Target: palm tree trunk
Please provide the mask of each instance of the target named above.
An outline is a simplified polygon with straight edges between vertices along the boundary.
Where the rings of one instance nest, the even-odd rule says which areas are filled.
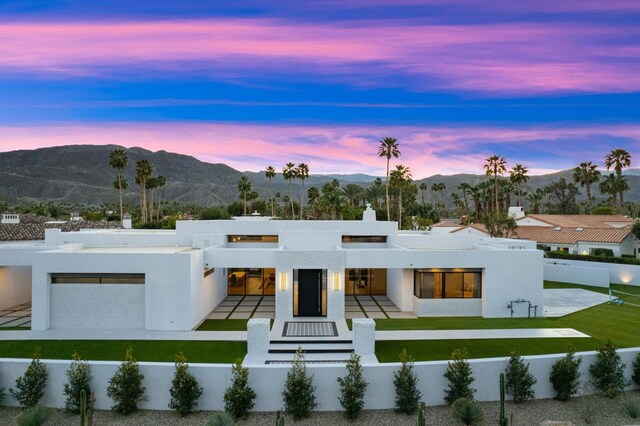
[[[246,193],[244,193],[243,196],[243,206],[244,216],[247,216],[247,206]]]
[[[304,216],[303,214],[304,208],[304,179],[301,179],[301,195],[300,214],[300,220],[303,220]]]
[[[592,214],[593,206],[591,194],[591,185],[588,183],[585,184],[586,188],[587,196],[588,200],[589,214]]]
[[[402,189],[400,189],[399,192],[399,196],[398,201],[399,199],[398,206],[398,229],[401,229],[402,227]]]
[[[272,187],[272,180],[273,179],[269,178],[270,195],[271,209],[271,216],[274,217],[274,203]]]
[[[153,221],[154,205],[154,189],[151,189],[150,194],[150,202],[149,206],[150,210],[149,215],[151,221]]]
[[[389,196],[389,167],[390,159],[388,156],[387,158],[386,175],[385,190],[386,202],[387,216],[387,220],[390,221],[391,219],[390,215]]]
[[[292,220],[295,220],[295,213],[293,201],[293,197],[291,179],[289,182],[289,190],[290,202],[292,214]]]
[[[122,189],[121,176],[119,172],[118,177],[118,185],[119,195],[120,215],[120,219],[122,222],[123,218],[123,208]]]
[[[160,190],[158,197],[157,210],[156,215],[157,213],[157,220],[160,220],[161,214],[161,192]]]
[[[495,217],[498,218],[499,212],[498,190],[498,186],[497,171],[494,175],[494,186],[495,206]]]

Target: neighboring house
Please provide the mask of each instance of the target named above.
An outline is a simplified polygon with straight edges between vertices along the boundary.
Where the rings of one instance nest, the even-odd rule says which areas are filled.
[[[585,228],[617,228],[630,227],[634,224],[635,220],[622,215],[565,215],[543,214],[530,214],[515,220],[519,226],[543,226]]]
[[[59,229],[65,232],[74,232],[86,229],[119,229],[123,227],[120,222],[110,221],[101,221],[97,222],[91,221],[83,221],[76,215],[72,217],[70,221],[53,221],[41,216],[29,214],[4,213],[1,217],[0,222],[0,242],[32,241],[45,240],[45,229]]]
[[[431,229],[432,233],[439,233],[437,234],[446,233],[450,233],[463,227],[460,223],[450,220],[444,220],[439,222],[432,225]]]
[[[538,316],[542,313],[543,297],[542,254],[533,242],[449,234],[438,235],[426,232],[398,231],[396,222],[376,222],[374,210],[367,210],[363,221],[288,221],[253,218],[235,220],[177,221],[175,230],[95,230],[75,232],[47,229],[44,242],[0,244],[0,293],[0,299],[19,288],[29,288],[32,305],[32,329],[98,329],[192,330],[229,295],[250,296],[275,296],[275,319],[287,320],[297,317],[324,317],[333,321],[345,318],[345,295],[386,295],[400,310],[422,316],[463,316],[508,317],[513,314],[507,305],[522,299],[538,306]],[[514,316],[525,317],[536,312],[523,303],[514,305]],[[1,273],[22,268],[23,276]],[[18,304],[30,300],[13,300]]]

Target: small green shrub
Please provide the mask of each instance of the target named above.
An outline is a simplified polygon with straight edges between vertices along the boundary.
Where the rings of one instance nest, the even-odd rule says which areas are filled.
[[[91,395],[91,389],[90,385],[91,377],[91,368],[87,361],[82,360],[78,354],[74,353],[72,357],[72,361],[66,373],[68,381],[64,384],[63,391],[66,397],[65,404],[65,410],[69,412],[76,413],[80,413],[80,395],[82,390],[84,390],[86,395]]]
[[[639,352],[636,358],[636,359],[633,363],[633,370],[632,379],[636,384],[636,385],[640,386],[640,354]]]
[[[448,389],[445,389],[445,402],[450,405],[458,399],[463,398],[473,400],[473,395],[476,390],[470,387],[474,380],[471,367],[467,359],[468,355],[466,349],[457,349],[452,354],[452,359],[448,364],[444,377],[449,381]]]
[[[581,374],[579,370],[582,360],[581,358],[576,358],[573,350],[571,350],[562,358],[557,360],[552,367],[550,377],[549,379],[556,393],[555,399],[561,401],[565,401],[569,400],[571,396],[575,395],[578,391],[580,384],[580,380]]]
[[[112,410],[120,414],[127,415],[137,410],[138,403],[144,399],[145,388],[141,385],[145,376],[140,372],[138,363],[133,357],[131,348],[127,348],[125,358],[114,375],[109,381],[107,390],[107,394],[114,402]]]
[[[170,391],[171,399],[168,407],[175,410],[182,416],[184,416],[193,410],[198,405],[198,401],[203,392],[194,376],[190,373],[186,358],[182,352],[175,356],[175,372]]]
[[[235,419],[246,419],[254,405],[254,401],[256,394],[252,388],[248,386],[249,372],[247,368],[242,367],[241,362],[239,361],[233,365],[232,370],[233,377],[231,386],[226,389],[224,396],[225,408],[226,412],[230,413]]]
[[[11,395],[17,400],[22,408],[31,408],[37,405],[43,396],[48,376],[46,366],[41,363],[39,351],[37,350],[33,353],[33,358],[24,375],[16,379],[16,388],[10,390]]]
[[[281,411],[278,411],[276,414],[275,426],[284,426],[285,424],[285,420],[284,416]]]
[[[615,398],[623,391],[626,385],[624,374],[625,364],[623,364],[614,345],[608,340],[598,351],[596,357],[596,361],[589,367],[589,371],[592,377],[592,383],[596,389],[609,398]]]
[[[208,417],[207,422],[206,420],[205,426],[233,426],[235,425],[233,417],[229,413],[225,412],[216,412]]]
[[[417,410],[422,394],[417,386],[418,382],[418,378],[413,369],[413,359],[404,348],[400,355],[401,367],[394,373],[395,399],[395,411],[399,413],[403,413],[408,415],[413,413]]]
[[[452,407],[452,412],[454,417],[466,425],[478,425],[483,423],[484,417],[482,409],[480,405],[472,399],[464,398],[460,398],[453,402]]]
[[[514,403],[520,403],[534,398],[535,394],[533,387],[537,381],[533,375],[529,371],[529,364],[525,364],[523,358],[516,353],[512,352],[505,371],[505,386],[507,394],[512,395]]]
[[[417,426],[426,426],[426,406],[424,402],[421,402],[418,409],[418,413]]]
[[[17,426],[40,426],[49,420],[52,414],[51,410],[38,405],[25,409],[16,419]]]
[[[294,356],[291,369],[287,374],[284,391],[282,392],[285,411],[292,416],[294,420],[299,420],[308,417],[312,411],[317,405],[315,398],[315,387],[313,384],[313,376],[309,376],[306,367],[304,353],[300,347]]]
[[[638,418],[640,415],[640,402],[638,401],[629,400],[625,401],[624,406],[625,411],[628,416],[634,419]]]
[[[589,251],[589,255],[593,256],[610,257],[614,257],[614,253],[612,249],[604,248],[591,248]]]
[[[629,258],[625,257],[611,257],[597,256],[576,254],[572,254],[564,252],[558,251],[552,251],[548,252],[545,252],[545,257],[550,258],[585,261],[598,262],[619,264],[623,264],[640,265],[640,259]]]
[[[340,388],[340,393],[339,400],[341,405],[345,410],[345,416],[350,420],[356,420],[364,406],[364,397],[368,383],[364,379],[359,355],[352,353],[346,365],[347,372],[346,376],[337,378]]]

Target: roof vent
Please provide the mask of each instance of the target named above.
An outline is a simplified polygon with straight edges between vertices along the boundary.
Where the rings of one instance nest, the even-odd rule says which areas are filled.
[[[563,229],[560,227],[556,227],[555,226],[554,231],[560,231]]]
[[[585,228],[579,227],[577,229],[576,227],[576,232],[582,232],[584,229]]]

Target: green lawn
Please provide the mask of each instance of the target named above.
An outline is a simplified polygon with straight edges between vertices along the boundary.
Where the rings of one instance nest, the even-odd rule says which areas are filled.
[[[247,319],[226,319],[224,320],[205,320],[197,329],[197,331],[246,331],[247,327]]]
[[[175,354],[181,351],[185,354],[189,362],[196,363],[231,363],[238,359],[244,358],[247,348],[246,342],[214,341],[153,341],[147,340],[141,341],[113,340],[35,340],[0,341],[0,358],[30,358],[35,348],[39,348],[42,358],[49,359],[71,359],[73,352],[77,352],[82,358],[92,360],[123,360],[126,349],[131,346],[135,358],[140,361],[173,362]]]
[[[406,347],[416,360],[424,361],[429,360],[448,359],[454,349],[465,347],[473,358],[504,356],[515,350],[522,355],[527,355],[566,352],[567,346],[571,345],[577,350],[594,350],[603,342],[609,339],[618,347],[631,347],[640,346],[640,334],[637,329],[640,322],[640,307],[622,306],[605,303],[561,318],[539,319],[485,319],[477,317],[467,318],[422,318],[415,320],[376,320],[376,330],[422,329],[435,330],[460,329],[519,328],[573,328],[593,337],[589,338],[484,339],[468,340],[407,341],[376,341],[376,355],[381,362],[396,362],[401,349]],[[545,288],[580,288],[607,293],[605,289],[561,283],[545,282]],[[631,293],[640,295],[640,287],[620,285],[611,285],[614,289]]]

